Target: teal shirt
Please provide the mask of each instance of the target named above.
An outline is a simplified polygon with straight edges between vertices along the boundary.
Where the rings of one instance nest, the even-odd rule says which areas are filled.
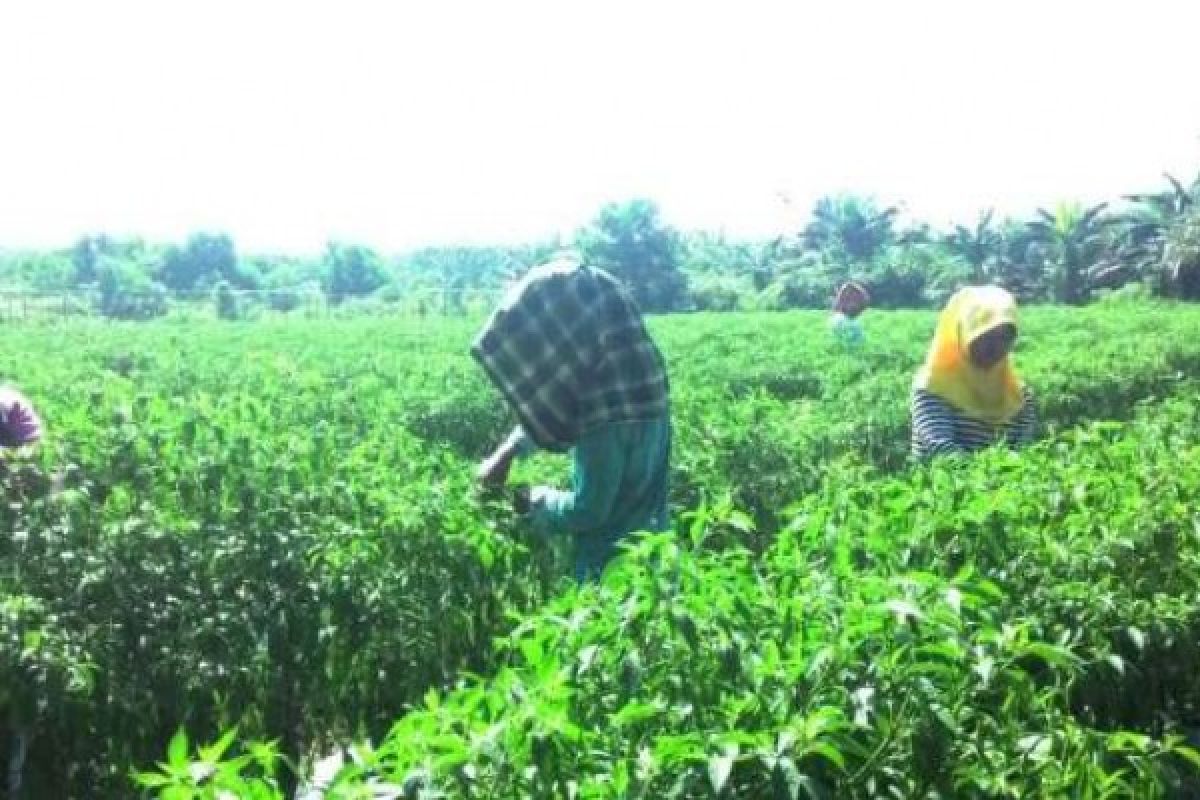
[[[849,317],[839,312],[834,312],[830,325],[834,335],[843,345],[857,347],[862,345],[864,338],[862,326],[858,319]]]
[[[583,435],[573,448],[572,488],[567,491],[538,486],[532,493],[530,517],[536,528],[545,533],[571,535],[574,541],[576,578],[582,581],[597,577],[615,552],[618,541],[627,534],[639,531],[665,531],[670,525],[667,504],[671,428],[668,414],[649,420],[611,422],[597,427]],[[527,437],[521,449],[527,453],[532,447]]]

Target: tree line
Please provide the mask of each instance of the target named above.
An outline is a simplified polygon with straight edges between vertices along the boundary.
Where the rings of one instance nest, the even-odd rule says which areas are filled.
[[[113,317],[152,316],[165,311],[169,292],[213,294],[221,316],[238,316],[238,290],[259,290],[266,305],[281,312],[298,308],[308,296],[371,308],[422,301],[430,289],[440,293],[442,304],[459,302],[471,290],[494,290],[566,246],[624,280],[647,311],[819,308],[827,305],[836,285],[853,278],[869,285],[876,305],[890,308],[935,306],[961,284],[988,282],[1007,286],[1023,300],[1078,304],[1115,290],[1192,300],[1200,299],[1200,176],[1188,185],[1168,175],[1163,188],[1090,207],[1071,202],[1041,210],[1031,219],[1000,218],[986,211],[973,223],[939,231],[921,222],[903,222],[898,208],[884,206],[871,197],[843,194],[818,199],[804,226],[787,235],[765,240],[739,239],[707,232],[682,232],[664,223],[655,202],[643,198],[607,205],[568,241],[556,239],[512,247],[428,247],[389,257],[358,243],[330,242],[319,257],[239,253],[231,235],[198,231],[181,244],[158,244],[101,234],[82,236],[70,249],[53,251],[0,250],[0,287],[51,291],[88,289],[98,312]]]

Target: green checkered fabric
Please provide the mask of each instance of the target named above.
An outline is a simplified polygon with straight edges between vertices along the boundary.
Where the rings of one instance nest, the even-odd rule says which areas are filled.
[[[608,422],[652,419],[668,413],[668,381],[661,353],[650,338],[632,298],[612,276],[600,270],[563,260],[534,268],[508,293],[472,345],[472,354],[515,411],[524,430],[543,449],[561,452],[571,447],[583,433]]]

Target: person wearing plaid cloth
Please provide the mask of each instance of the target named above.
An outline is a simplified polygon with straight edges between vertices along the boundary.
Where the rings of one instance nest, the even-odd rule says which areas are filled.
[[[42,431],[41,421],[27,398],[14,388],[0,385],[0,448],[17,448],[32,445],[40,439]]]
[[[615,552],[618,541],[631,532],[668,530],[667,489],[671,436],[668,381],[663,358],[648,333],[634,301],[616,279],[601,270],[565,258],[532,269],[504,298],[473,344],[471,353],[518,417],[518,426],[480,467],[479,478],[486,486],[503,486],[514,460],[537,449],[573,453],[571,490],[535,487],[518,504],[539,530],[572,535],[577,579],[595,579]]]

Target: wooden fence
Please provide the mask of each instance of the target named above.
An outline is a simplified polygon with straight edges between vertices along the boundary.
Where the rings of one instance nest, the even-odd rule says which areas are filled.
[[[464,316],[484,314],[496,304],[503,292],[503,288],[422,287],[396,293],[393,299],[332,295],[308,286],[266,290],[229,290],[227,297],[231,298],[237,315],[312,318],[361,314],[403,316]],[[19,289],[0,289],[0,323],[59,320],[86,317],[138,320],[153,319],[172,314],[218,315],[218,300],[216,291],[175,292],[165,291],[126,292],[105,295],[97,290],[43,291]]]

